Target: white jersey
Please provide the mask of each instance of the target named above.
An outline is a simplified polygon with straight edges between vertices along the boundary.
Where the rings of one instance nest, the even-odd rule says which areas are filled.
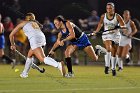
[[[32,22],[28,22],[23,28],[23,30],[25,34],[28,38],[29,39],[34,36],[44,36],[43,32],[42,32],[37,24],[38,23]]]
[[[112,19],[108,19],[107,17],[107,13],[105,13],[104,20],[103,19],[104,26],[104,30],[114,29],[116,25],[117,27],[119,23],[118,24],[117,17],[117,13],[115,13],[113,18]],[[120,33],[117,29],[116,32],[116,33],[103,35],[102,36],[103,41],[110,40],[114,41],[115,43],[119,44],[120,37]],[[103,34],[107,33],[105,32],[103,32]]]
[[[131,38],[129,38],[123,35],[121,35],[121,38],[119,46],[126,46],[128,43],[131,49]],[[132,31],[132,29],[130,24],[131,20],[129,20],[126,24],[127,30],[129,35]]]
[[[46,42],[46,39],[44,34],[40,29],[37,23],[33,22],[29,22],[26,24],[25,25],[23,28],[23,30],[26,36],[27,36],[30,43],[31,48],[34,49],[38,47],[40,47],[45,46]]]
[[[107,18],[107,14],[105,12],[104,21],[103,19],[104,25],[104,30],[114,29],[116,25],[117,26],[118,26],[117,15],[117,13],[115,13],[113,19],[109,19]]]

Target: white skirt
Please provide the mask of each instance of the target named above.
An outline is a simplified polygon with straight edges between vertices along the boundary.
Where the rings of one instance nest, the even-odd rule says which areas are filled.
[[[102,40],[104,41],[108,40],[112,40],[112,34],[106,34],[106,35],[102,35]],[[103,33],[104,34],[105,34],[105,32]]]
[[[129,45],[131,49],[132,46],[131,43],[131,38],[129,38],[125,36],[121,36],[121,37],[120,41],[119,46],[124,46]]]
[[[31,49],[33,50],[39,47],[41,47],[46,45],[46,40],[45,36],[34,36],[30,38],[29,41]]]

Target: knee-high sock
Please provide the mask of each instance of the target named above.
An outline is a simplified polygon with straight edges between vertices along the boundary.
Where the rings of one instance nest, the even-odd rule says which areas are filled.
[[[111,52],[107,52],[105,56],[105,65],[106,67],[110,67],[111,54]]]
[[[118,58],[114,57],[111,57],[112,70],[115,70],[116,68],[116,64],[117,60],[116,59]]]
[[[65,58],[65,59],[67,66],[68,72],[71,72],[72,74],[72,66],[71,57],[69,57]]]
[[[118,66],[122,68],[123,68],[123,62],[122,58],[119,57],[118,60]]]
[[[24,74],[28,74],[29,71],[32,64],[32,58],[27,58],[26,61],[25,66],[23,72]]]
[[[44,63],[51,66],[56,67],[60,66],[59,65],[59,63],[50,57],[45,57],[44,59]]]

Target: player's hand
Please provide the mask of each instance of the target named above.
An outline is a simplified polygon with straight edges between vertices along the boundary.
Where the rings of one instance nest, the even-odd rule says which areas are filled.
[[[63,40],[59,42],[61,43],[58,45],[63,46],[64,46],[64,41]]]
[[[131,38],[132,38],[132,35],[130,34],[126,37]]]
[[[10,48],[10,49],[15,51],[16,50],[16,46],[15,45],[11,45]]]
[[[48,55],[50,55],[48,56],[54,55],[54,51],[50,51]]]

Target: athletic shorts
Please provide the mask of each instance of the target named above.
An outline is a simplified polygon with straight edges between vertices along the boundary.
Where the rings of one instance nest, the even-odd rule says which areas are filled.
[[[4,35],[0,35],[0,49],[6,48],[5,47],[5,40]]]
[[[120,35],[122,36],[121,37],[120,41],[119,46],[124,46],[129,45],[131,49],[132,46],[131,43],[131,38],[129,38],[125,36]]]
[[[79,48],[77,49],[81,49],[80,50],[85,48],[86,47],[91,45],[91,44],[86,34],[82,34],[82,36],[75,41],[70,43],[72,43],[72,45],[75,45]]]
[[[34,36],[30,38],[29,41],[31,49],[33,50],[39,47],[41,47],[46,45],[46,41],[45,36]]]

